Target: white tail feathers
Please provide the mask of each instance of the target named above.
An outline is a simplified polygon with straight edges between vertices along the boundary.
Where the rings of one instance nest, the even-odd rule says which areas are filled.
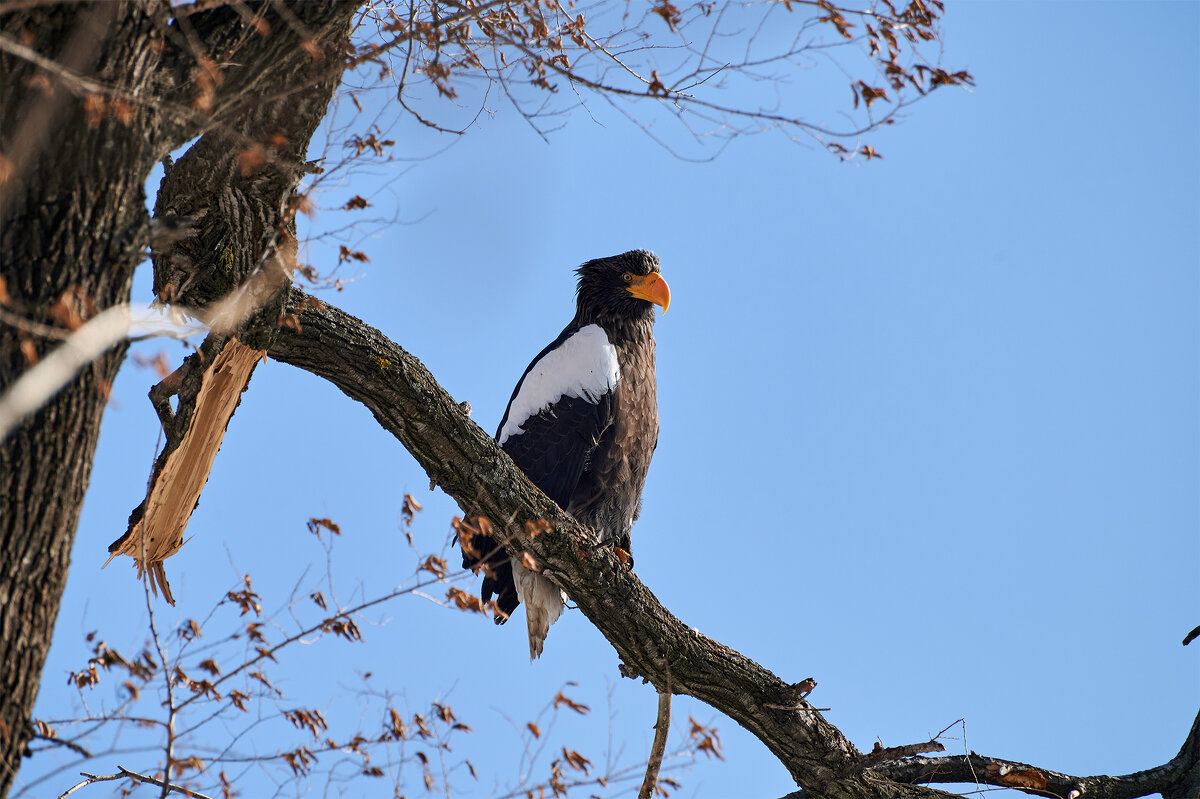
[[[542,654],[544,642],[550,626],[559,618],[563,610],[566,596],[562,591],[542,575],[527,568],[518,559],[512,558],[513,576],[519,600],[525,607],[531,661]]]

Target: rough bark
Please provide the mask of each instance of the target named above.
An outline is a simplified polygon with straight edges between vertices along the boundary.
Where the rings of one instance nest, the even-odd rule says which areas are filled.
[[[153,112],[137,108],[128,126],[112,116],[90,119],[82,101],[57,77],[9,55],[0,56],[0,150],[9,160],[9,178],[0,189],[0,251],[9,309],[44,325],[61,324],[127,300],[140,235],[149,225],[142,185],[158,153]],[[126,351],[122,345],[92,364],[46,406],[0,444],[0,746],[0,797],[8,794],[28,736],[28,724],[66,578],[72,542],[89,476],[107,392]],[[154,28],[141,7],[103,3],[91,9],[53,7],[0,18],[0,33],[20,39],[71,69],[137,92],[146,89],[160,56],[150,45]],[[0,325],[0,388],[11,383],[50,342],[8,324]]]
[[[324,378],[370,410],[378,422],[404,444],[432,480],[457,501],[466,513],[487,517],[512,554],[529,551],[613,645],[621,659],[620,673],[646,680],[662,691],[691,695],[719,710],[761,739],[805,790],[796,795],[829,798],[947,796],[923,783],[958,781],[969,769],[966,758],[910,757],[914,753],[938,750],[941,745],[932,741],[863,755],[803,697],[812,681],[789,683],[744,656],[684,625],[607,548],[593,546],[591,534],[536,490],[493,441],[436,382],[419,361],[369,325],[293,289],[288,307],[300,324],[278,332],[270,355]],[[976,756],[979,782],[1068,797],[1072,790],[1096,799],[1127,799],[1160,791],[1169,799],[1195,798],[1200,755],[1197,732],[1200,716],[1179,755],[1163,767],[1123,778],[1075,778],[1029,766]],[[548,521],[552,531],[531,537],[526,522]]]
[[[341,41],[323,50],[320,31],[349,25],[356,3],[312,2],[284,22],[271,3],[226,5],[176,20],[166,0],[145,0],[136,3],[52,4],[0,11],[0,300],[0,391],[56,340],[55,328],[69,328],[99,311],[129,299],[132,271],[152,237],[143,186],[153,164],[192,135],[215,130],[238,140],[238,151],[221,153],[228,172],[231,156],[238,166],[232,184],[251,183],[266,197],[273,188],[275,217],[302,170],[302,155],[345,64]],[[106,353],[0,444],[0,797],[8,795],[29,735],[29,720],[53,630],[108,389],[126,353],[124,344]],[[271,132],[270,148],[243,138],[275,101],[302,93],[306,99],[292,104],[312,117],[311,125]],[[233,233],[238,264],[254,262],[277,229],[268,225],[252,237],[242,228]],[[235,156],[250,148],[255,169]]]
[[[384,428],[396,435],[432,479],[467,511],[491,519],[498,537],[509,536],[510,552],[531,551],[544,567],[544,573],[561,586],[618,651],[623,675],[649,680],[658,690],[694,696],[729,716],[761,739],[801,785],[828,797],[886,797],[943,795],[928,788],[866,779],[852,771],[860,752],[812,706],[797,697],[792,685],[741,654],[698,633],[671,614],[628,568],[623,567],[608,548],[591,546],[591,534],[539,492],[483,430],[473,423],[416,358],[361,321],[294,290],[290,306],[300,322],[298,328],[279,331],[270,356],[330,380],[349,396],[365,405]],[[554,530],[531,539],[524,524],[540,519],[548,521]]]
[[[182,546],[184,530],[199,499],[227,426],[252,375],[257,354],[263,354],[281,318],[282,304],[295,262],[295,189],[308,169],[303,155],[340,81],[349,26],[357,3],[297,5],[286,23],[264,6],[262,21],[268,28],[253,64],[270,63],[273,69],[229,68],[221,80],[233,90],[223,123],[206,132],[180,159],[166,170],[155,204],[155,218],[183,231],[154,256],[156,296],[161,300],[220,317],[206,319],[213,328],[200,350],[150,393],[166,433],[166,443],[155,464],[146,498],[131,514],[127,531],[109,547],[111,555],[128,555],[151,574],[158,589],[174,604],[162,563]],[[245,59],[243,38],[231,35],[242,16],[227,7],[188,24],[207,32],[205,56],[214,62],[235,63]],[[243,365],[236,381],[210,379],[216,366],[232,359]],[[218,418],[200,416],[200,405],[223,408]],[[172,412],[168,399],[178,396],[178,411]],[[209,390],[216,388],[223,394],[215,398]]]
[[[1198,714],[1180,750],[1174,758],[1161,766],[1125,775],[1072,776],[1031,765],[980,754],[937,757],[907,757],[871,768],[868,773],[877,778],[911,783],[978,784],[1021,789],[1033,794],[1056,796],[1065,799],[1132,799],[1158,793],[1165,799],[1195,799],[1200,796],[1200,714]],[[782,799],[805,799],[805,792],[795,792]]]

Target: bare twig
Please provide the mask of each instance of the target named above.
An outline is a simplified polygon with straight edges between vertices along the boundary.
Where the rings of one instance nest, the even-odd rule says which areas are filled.
[[[84,757],[89,758],[93,756],[86,748],[70,740],[63,740],[56,737],[35,732],[30,738],[31,741],[36,740],[40,740],[45,741],[54,746],[63,747],[68,749]]]
[[[80,774],[87,779],[71,787],[57,798],[62,799],[82,788],[95,783],[129,778],[137,782],[163,787],[164,796],[173,791],[195,799],[212,799],[206,795],[193,790],[129,770],[121,766],[118,766],[119,773],[108,775],[94,775],[84,772]]]
[[[449,574],[444,578],[424,580],[408,587],[394,590],[382,596],[362,602],[354,606],[329,615],[316,624],[308,626],[270,648],[262,648],[258,650],[258,655],[223,675],[212,683],[213,688],[218,687],[236,675],[243,672],[265,659],[274,659],[275,653],[287,646],[323,630],[332,622],[339,619],[349,619],[354,615],[373,606],[381,604],[401,595],[415,593],[420,589],[433,584],[452,581],[467,572],[462,571]],[[195,694],[181,702],[176,710],[180,711],[205,694]]]
[[[857,774],[880,764],[923,753],[945,751],[945,746],[936,740],[931,740],[926,742],[889,747],[884,747],[877,743],[875,747],[871,752],[848,765],[844,772],[846,774]]]
[[[175,738],[176,738],[175,723],[177,708],[174,695],[174,677],[171,672],[170,664],[157,629],[152,595],[155,579],[152,572],[147,572],[143,577],[143,586],[151,636],[162,666],[162,672],[165,684],[168,714],[165,726],[166,734],[164,776],[168,782],[162,784],[161,798],[165,799],[171,789],[169,782],[173,763]],[[145,538],[141,541],[142,553],[142,562],[145,562]]]
[[[639,792],[639,799],[651,799],[657,786],[658,776],[665,750],[671,719],[671,706],[672,696],[668,682],[667,689],[658,693],[658,700],[657,721],[655,727],[655,733],[647,765],[645,777]]]

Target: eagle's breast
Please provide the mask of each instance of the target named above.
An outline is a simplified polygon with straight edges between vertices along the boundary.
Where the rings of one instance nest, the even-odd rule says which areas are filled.
[[[650,334],[632,335],[624,329],[609,333],[614,339],[621,379],[615,388],[613,422],[603,433],[574,494],[568,512],[593,529],[603,541],[612,541],[628,551],[630,530],[640,511],[640,499],[659,431],[656,392],[654,339]]]

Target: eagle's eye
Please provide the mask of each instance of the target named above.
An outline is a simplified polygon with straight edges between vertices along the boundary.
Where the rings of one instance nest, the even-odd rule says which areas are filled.
[[[622,278],[626,283],[631,283],[633,279],[633,275],[631,273],[625,272]]]

